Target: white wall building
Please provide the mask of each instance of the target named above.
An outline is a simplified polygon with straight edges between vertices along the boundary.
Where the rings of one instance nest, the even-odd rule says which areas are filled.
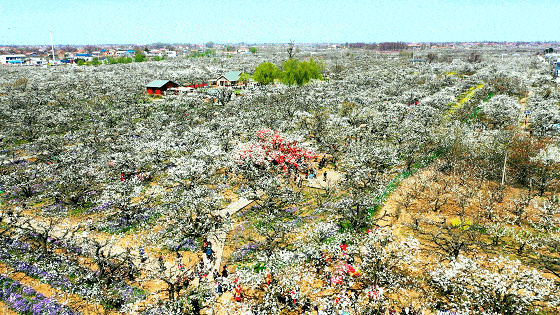
[[[12,64],[21,65],[23,64],[23,60],[25,57],[25,55],[23,54],[18,54],[14,55],[0,55],[0,64]]]
[[[115,54],[116,57],[121,57],[128,56],[130,55],[128,51],[124,51],[120,50],[122,51],[116,51]]]
[[[40,66],[45,65],[48,63],[45,59],[37,57],[32,57],[28,60],[27,59],[26,64],[36,66]]]

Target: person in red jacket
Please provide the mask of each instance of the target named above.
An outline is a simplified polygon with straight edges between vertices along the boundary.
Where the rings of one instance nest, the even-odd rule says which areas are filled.
[[[241,301],[241,287],[242,286],[238,285],[237,286],[235,289],[234,295],[234,299],[239,302]]]

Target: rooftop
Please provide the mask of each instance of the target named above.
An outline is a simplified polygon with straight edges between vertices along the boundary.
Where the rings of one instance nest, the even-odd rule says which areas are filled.
[[[145,86],[148,88],[160,88],[167,84],[169,82],[173,82],[169,80],[154,80],[152,81]]]
[[[227,73],[224,76],[227,80],[232,81],[238,81],[242,72],[238,71],[231,71]]]

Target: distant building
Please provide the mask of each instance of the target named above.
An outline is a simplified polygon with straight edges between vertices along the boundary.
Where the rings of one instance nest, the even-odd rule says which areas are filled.
[[[175,90],[179,93],[177,94],[192,93],[196,90],[192,87],[187,86],[185,87],[171,88],[168,90]]]
[[[23,60],[25,57],[25,55],[23,54],[17,54],[13,55],[0,55],[0,64],[4,64],[21,65],[23,64]]]
[[[151,50],[147,53],[146,54],[147,57],[162,57],[163,55],[163,53],[159,50],[153,49]]]
[[[176,88],[180,85],[172,81],[168,80],[155,80],[153,81],[152,81],[146,85],[147,91],[148,94],[152,94],[161,95],[167,90],[170,88]]]
[[[130,56],[130,53],[127,51],[120,50],[122,51],[117,51],[113,54],[117,57],[121,57]]]
[[[246,82],[246,87],[250,88],[254,88],[261,85],[259,84],[261,83],[256,82],[254,79],[250,78],[249,79],[247,83]]]
[[[86,61],[92,61],[94,57],[90,54],[80,53],[76,54],[75,55],[75,59],[82,59]]]
[[[47,61],[42,58],[36,57],[31,57],[27,62],[28,65],[39,66],[46,65],[47,63]]]
[[[221,86],[231,86],[235,85],[239,82],[240,76],[242,72],[238,71],[231,71],[221,76],[216,80],[216,85]]]
[[[196,84],[186,85],[186,87],[193,88],[193,89],[198,88],[206,87],[209,85],[206,83],[202,83],[200,84]]]

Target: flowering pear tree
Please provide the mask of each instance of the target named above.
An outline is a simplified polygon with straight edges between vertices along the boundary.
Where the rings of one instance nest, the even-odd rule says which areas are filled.
[[[115,245],[115,239],[108,239],[100,241],[92,238],[89,238],[81,241],[77,240],[82,244],[83,254],[90,258],[97,271],[94,277],[91,277],[87,280],[98,285],[100,292],[96,297],[106,308],[119,310],[128,304],[135,302],[131,295],[131,289],[123,280],[128,277],[130,281],[133,273],[134,273],[130,248],[122,249]],[[117,288],[124,287],[124,293]]]
[[[557,256],[560,251],[560,236],[557,234],[550,234],[542,239],[542,243],[545,250],[539,256],[540,261],[546,270],[556,276],[557,280],[560,279],[560,260]]]
[[[530,98],[527,102],[527,108],[530,112],[526,120],[530,123],[530,127],[538,137],[545,137],[549,136],[558,137],[559,129],[558,124],[560,124],[560,114],[558,106],[558,98],[550,98],[544,99],[538,96]]]
[[[456,308],[463,314],[504,314],[511,315],[532,312],[542,303],[558,303],[558,295],[553,282],[534,269],[524,268],[519,260],[512,260],[502,257],[492,258],[485,261],[471,259],[463,256],[459,256],[445,265],[439,266],[430,273],[433,286],[439,291],[447,305],[451,308]]]
[[[167,248],[173,251],[181,251],[187,249],[193,250],[199,238],[207,238],[209,234],[222,229],[228,222],[228,218],[218,216],[217,212],[221,207],[221,203],[223,198],[217,191],[209,189],[205,186],[195,186],[188,190],[179,189],[164,197],[163,200],[166,204],[161,210],[165,215],[164,219],[166,223],[165,229],[154,235],[154,241],[163,242]]]
[[[252,218],[254,230],[260,238],[261,250],[271,256],[275,248],[282,248],[287,246],[285,238],[301,221],[298,215],[296,205],[302,200],[302,196],[296,191],[287,186],[280,186],[278,180],[273,177],[263,177],[255,186],[249,187],[246,195],[258,203],[244,213]]]
[[[367,233],[361,241],[360,246],[360,256],[362,260],[361,267],[364,277],[362,281],[384,286],[392,286],[397,287],[404,284],[402,282],[410,271],[408,269],[415,265],[416,260],[415,256],[419,248],[419,243],[417,239],[411,237],[401,241],[397,241],[391,230],[384,228],[374,228]]]
[[[53,248],[53,239],[57,238],[62,240],[73,237],[79,227],[68,227],[63,230],[61,226],[57,226],[57,220],[52,217],[45,221],[36,217],[28,217],[23,221],[15,223],[17,226],[23,233],[24,238],[37,244],[37,249],[45,255],[52,254]]]
[[[541,149],[536,157],[532,159],[534,163],[535,167],[534,175],[537,188],[541,197],[544,195],[545,191],[549,189],[552,183],[558,183],[558,176],[560,173],[560,150],[557,145],[553,143],[548,145],[545,149]]]
[[[518,101],[506,95],[498,95],[493,97],[487,102],[482,102],[482,112],[484,116],[484,120],[489,124],[493,125],[495,129],[499,129],[507,125],[515,125],[519,122],[519,118],[521,111],[521,107]]]

